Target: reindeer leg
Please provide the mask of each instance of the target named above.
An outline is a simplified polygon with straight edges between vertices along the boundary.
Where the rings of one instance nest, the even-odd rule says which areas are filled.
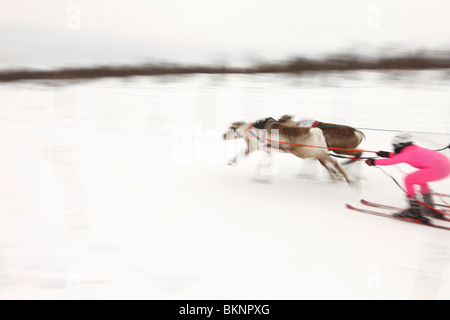
[[[227,164],[230,165],[236,165],[240,160],[245,158],[249,156],[250,154],[251,153],[258,149],[257,148],[254,143],[252,143],[247,137],[246,140],[246,149],[243,153],[242,151],[236,155],[233,159],[229,160]]]
[[[329,160],[330,159],[318,157],[317,159],[324,168],[329,172],[330,176],[333,181],[337,181],[339,180],[337,171],[331,166],[328,164]]]
[[[339,164],[338,162],[330,158],[331,159],[329,159],[332,164],[337,171],[342,175],[347,182],[348,184],[352,185],[353,183],[353,182],[349,177],[347,174]]]

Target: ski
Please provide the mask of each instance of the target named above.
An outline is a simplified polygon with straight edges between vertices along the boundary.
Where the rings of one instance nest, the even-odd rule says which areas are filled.
[[[417,224],[431,227],[440,229],[449,230],[450,232],[450,227],[445,226],[432,223],[426,224],[416,219],[407,218],[394,216],[394,215],[377,211],[370,210],[361,208],[355,207],[349,204],[346,204],[346,207],[354,211],[365,213],[378,216],[389,218],[406,222],[414,223]]]
[[[362,199],[361,202],[363,204],[371,207],[375,207],[383,209],[394,210],[400,211],[405,209],[403,209],[398,207],[381,204],[372,202]],[[445,218],[439,220],[450,222],[450,219],[446,216],[448,215],[447,212],[435,209],[419,201],[421,204],[445,216],[443,217]]]
[[[443,202],[446,204],[438,204],[438,206],[443,207],[447,209],[449,209],[450,207],[450,205],[442,198],[446,198],[450,197],[450,194],[434,193],[432,194],[436,196],[436,197],[440,197],[442,201]]]
[[[450,194],[436,193],[434,191],[433,195],[443,197],[450,197]]]
[[[367,200],[362,199],[361,202],[363,204],[368,206],[373,207],[384,209],[392,210],[396,210],[400,211],[403,210],[402,208],[398,207],[381,204],[367,201]]]

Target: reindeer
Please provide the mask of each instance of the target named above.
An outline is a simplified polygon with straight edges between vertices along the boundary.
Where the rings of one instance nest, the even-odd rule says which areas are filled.
[[[325,138],[327,146],[336,154],[349,155],[355,157],[344,163],[344,165],[355,162],[362,154],[362,152],[355,150],[361,143],[365,137],[364,133],[349,126],[314,121],[310,121],[310,126],[321,129]],[[302,126],[302,122],[297,122],[293,120],[293,116],[289,115],[285,115],[279,119],[278,122],[290,126]],[[347,149],[345,150],[339,150],[341,149]]]
[[[262,145],[268,150],[275,149],[282,152],[290,153],[300,158],[305,159],[316,158],[321,164],[330,174],[333,180],[341,180],[342,176],[349,184],[353,183],[347,174],[337,162],[329,156],[326,141],[321,129],[315,128],[305,128],[289,126],[278,122],[272,118],[268,118],[255,123],[237,122],[233,123],[223,137],[226,140],[244,138],[247,145],[245,156],[247,156],[254,151],[259,149],[257,148]],[[237,163],[239,157],[237,156],[227,163],[233,165]]]

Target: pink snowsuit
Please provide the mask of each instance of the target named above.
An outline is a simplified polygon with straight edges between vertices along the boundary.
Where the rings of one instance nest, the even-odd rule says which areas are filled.
[[[428,185],[428,182],[440,180],[450,175],[450,161],[446,156],[436,151],[420,147],[416,145],[411,145],[406,147],[398,154],[390,153],[388,159],[376,159],[373,164],[383,166],[388,165],[392,165],[400,163],[406,163],[420,170],[408,175],[405,179],[405,183],[408,197],[411,197],[417,195],[413,185],[420,185],[422,194],[428,194],[431,190]]]

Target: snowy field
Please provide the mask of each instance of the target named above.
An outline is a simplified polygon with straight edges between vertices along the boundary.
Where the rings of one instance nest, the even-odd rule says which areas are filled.
[[[450,133],[450,82],[436,73],[414,73],[403,79],[372,73],[356,73],[347,75],[314,76],[293,78],[274,76],[213,76],[201,75],[183,78],[136,78],[125,80],[105,80],[54,86],[36,83],[0,85],[0,299],[383,299],[450,299],[450,232],[349,211],[344,207],[346,202],[358,205],[360,198],[400,206],[407,206],[402,191],[380,170],[359,163],[349,171],[362,177],[357,187],[351,187],[343,182],[332,183],[323,169],[288,154],[278,154],[272,170],[258,170],[262,153],[253,155],[236,166],[226,166],[227,161],[245,147],[242,140],[224,142],[221,137],[232,121],[253,121],[270,116],[276,118],[286,114],[360,127],[367,137],[360,147],[366,150],[388,150],[394,130],[413,131],[418,145],[436,149],[448,145]],[[386,171],[401,181],[409,166],[386,167]],[[432,184],[437,192],[450,193],[450,179]]]

